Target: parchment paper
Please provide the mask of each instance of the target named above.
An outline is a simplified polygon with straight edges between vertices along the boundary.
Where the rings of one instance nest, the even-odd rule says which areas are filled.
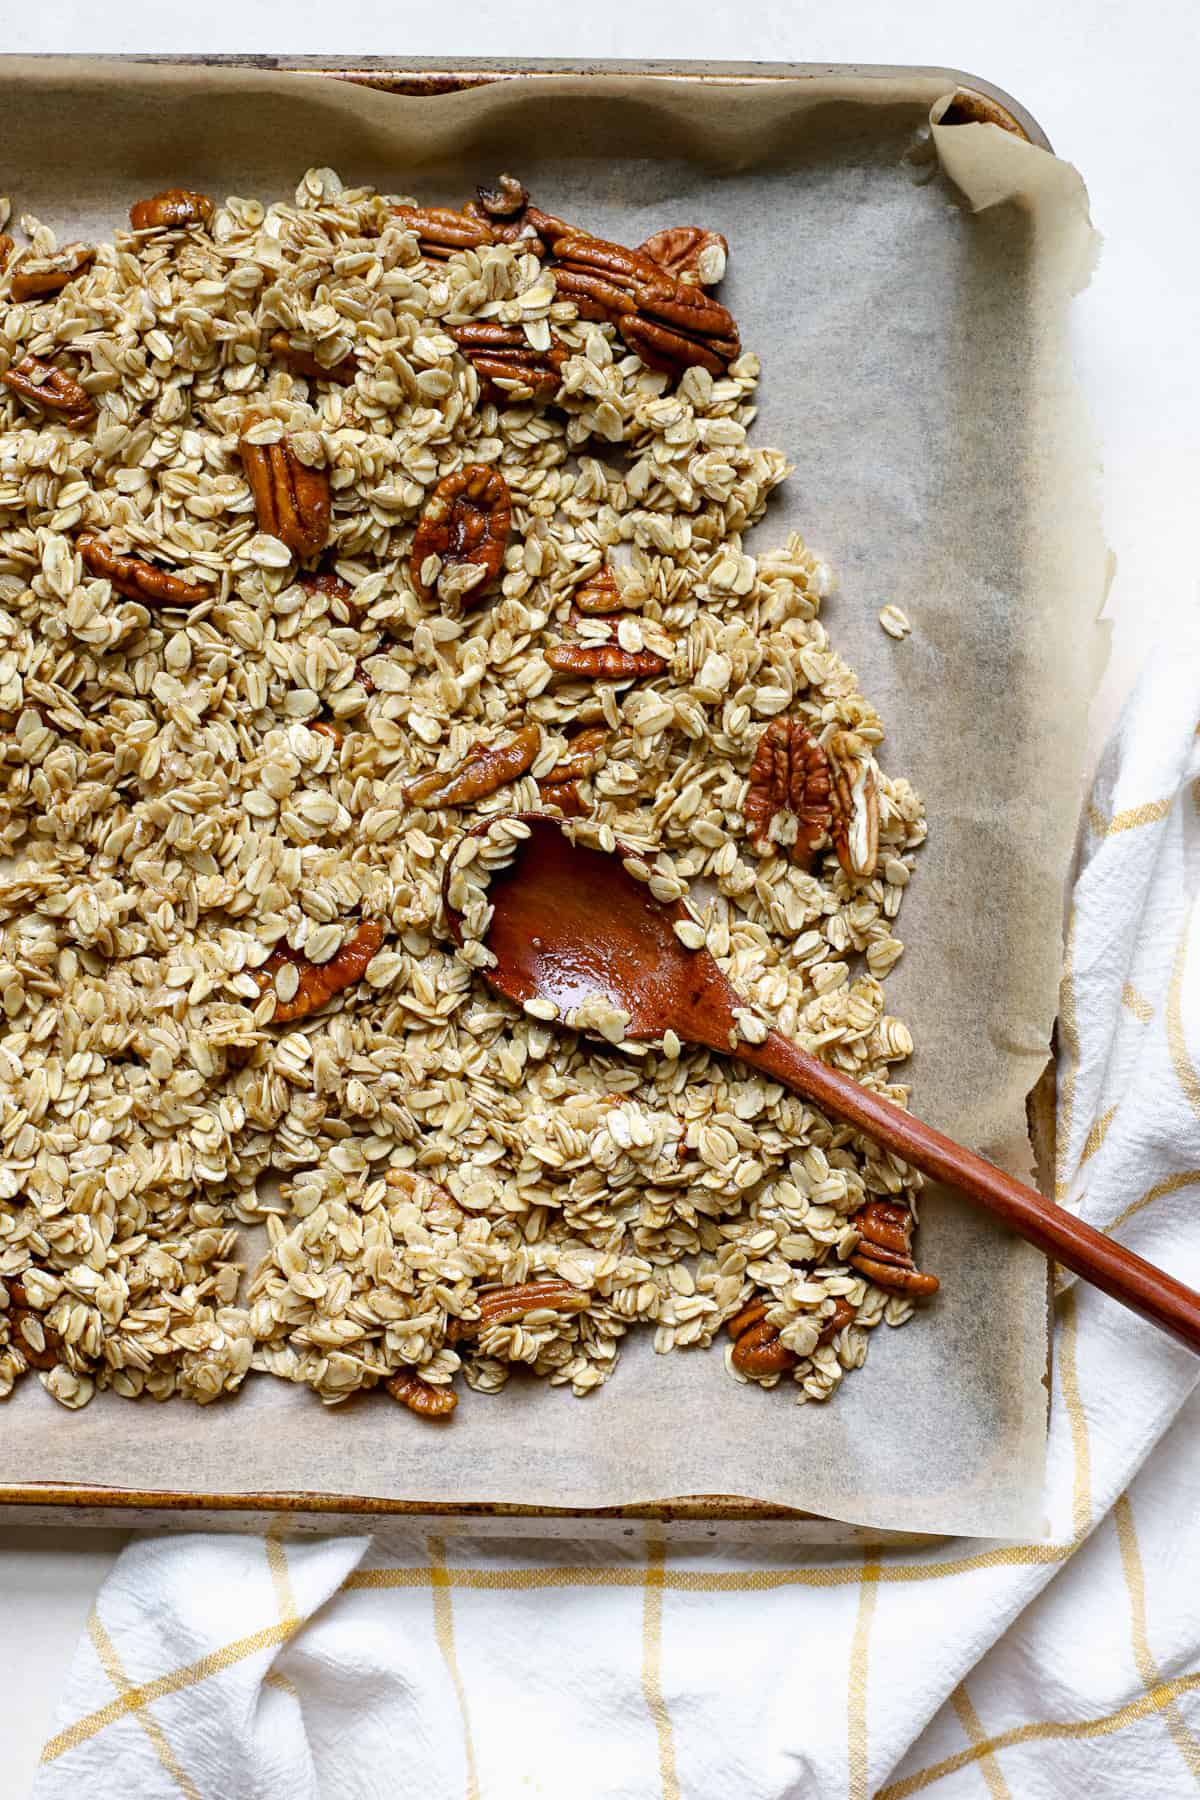
[[[842,574],[825,622],[889,725],[881,760],[924,791],[932,827],[899,922],[908,952],[888,981],[889,1004],[915,1031],[913,1109],[1027,1178],[1024,1099],[1046,1061],[1059,972],[1063,886],[1077,812],[1086,703],[1099,665],[1097,615],[1105,577],[1087,443],[1064,352],[1068,295],[1086,279],[1092,248],[1083,184],[1072,168],[990,126],[934,127],[941,172],[908,155],[942,88],[921,76],[885,83],[547,77],[432,98],[403,98],[306,75],[0,58],[4,185],[15,201],[76,238],[112,231],[134,197],[170,185],[277,198],[313,163],[386,190],[457,202],[502,168],[520,172],[543,205],[629,243],[664,224],[700,222],[725,232],[733,251],[724,297],[765,366],[757,440],[787,450],[797,469],[749,545],[763,549],[798,527]],[[330,1414],[305,1390],[253,1376],[239,1398],[208,1409],[102,1398],[68,1416],[30,1379],[0,1416],[0,1482],[60,1481],[203,1492],[299,1490],[420,1500],[603,1505],[713,1492],[781,1502],[873,1526],[1004,1535],[1037,1531],[1046,1416],[1047,1284],[1043,1258],[951,1195],[926,1193],[920,1259],[943,1280],[936,1302],[901,1332],[875,1331],[868,1362],[824,1409],[730,1382],[717,1352],[653,1356],[648,1332],[632,1337],[615,1379],[588,1401],[520,1379],[494,1400],[467,1393],[451,1428],[434,1430],[372,1395]],[[887,600],[909,613],[915,634],[898,645],[876,623]]]

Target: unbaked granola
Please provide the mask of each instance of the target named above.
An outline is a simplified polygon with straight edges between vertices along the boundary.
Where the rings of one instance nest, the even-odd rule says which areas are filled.
[[[658,1350],[707,1345],[750,1306],[769,1357],[725,1354],[736,1377],[791,1381],[798,1400],[827,1399],[880,1320],[902,1324],[912,1305],[853,1266],[857,1212],[874,1199],[911,1206],[919,1180],[891,1156],[729,1059],[625,1041],[625,1015],[589,1002],[568,1031],[486,989],[486,871],[510,856],[519,825],[499,825],[455,870],[472,935],[454,952],[439,902],[445,857],[473,822],[539,806],[539,783],[561,792],[598,843],[627,845],[659,898],[690,894],[703,940],[747,997],[744,1031],[776,1027],[873,1090],[905,1103],[890,1067],[912,1051],[907,1027],[887,1014],[881,978],[901,952],[892,926],[926,828],[918,796],[874,763],[884,728],[818,620],[832,574],[798,539],[752,553],[744,543],[789,464],[748,439],[759,369],[701,283],[720,279],[725,253],[707,255],[686,301],[711,337],[675,340],[648,368],[610,320],[583,320],[557,287],[551,244],[566,227],[539,212],[526,236],[362,189],[314,168],[288,202],[159,195],[56,292],[20,301],[0,274],[0,1104],[0,1394],[32,1365],[57,1401],[79,1407],[98,1389],[214,1401],[256,1369],[311,1386],[329,1404],[381,1383],[420,1411],[449,1414],[453,1379],[492,1392],[516,1363],[582,1394],[608,1379],[630,1326],[651,1325]],[[878,800],[877,866],[863,879],[827,848],[808,869],[744,823],[748,778],[764,728],[783,718],[869,757]],[[412,571],[414,536],[440,483],[476,467],[503,478],[512,511],[495,585],[476,595],[481,566],[431,554]],[[475,757],[535,731],[511,781],[470,793]],[[266,1224],[269,1252],[244,1282],[243,1227]],[[511,395],[479,350],[494,341],[520,373]],[[53,261],[54,235],[26,216],[30,260]],[[571,1304],[488,1305],[488,1295],[516,1288]],[[602,585],[630,629],[580,608]],[[619,651],[577,671],[562,646]],[[677,333],[683,301],[673,301],[645,329]],[[591,265],[576,228],[573,281]]]

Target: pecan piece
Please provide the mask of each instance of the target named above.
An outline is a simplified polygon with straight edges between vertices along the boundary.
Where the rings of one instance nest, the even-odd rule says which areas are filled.
[[[476,1323],[459,1321],[459,1336],[481,1333],[490,1327],[510,1324],[536,1311],[545,1310],[567,1313],[585,1310],[589,1303],[590,1294],[562,1279],[548,1278],[543,1280],[492,1290],[479,1295],[479,1318]]]
[[[590,727],[579,731],[569,739],[565,755],[542,780],[552,784],[584,778],[592,773],[607,740],[608,732],[604,727]]]
[[[65,371],[32,354],[27,354],[9,368],[0,380],[23,399],[34,401],[49,412],[59,414],[72,430],[84,429],[95,417],[96,411],[92,398],[79,382]]]
[[[465,1215],[449,1192],[430,1178],[407,1169],[390,1168],[385,1175],[385,1184],[419,1205],[424,1215],[436,1225],[446,1229],[457,1230],[463,1225]]]
[[[522,384],[537,396],[548,397],[557,391],[561,380],[560,370],[568,355],[566,347],[555,337],[546,351],[538,351],[531,347],[522,329],[485,321],[447,327],[447,331],[483,379],[483,397],[504,401],[513,398],[499,383]]]
[[[428,557],[438,557],[443,569],[458,564],[471,564],[484,570],[483,578],[460,598],[464,611],[479,603],[487,586],[500,574],[511,525],[511,500],[507,483],[497,469],[472,463],[439,481],[417,527],[410,556],[410,572],[414,587],[422,600],[430,600],[436,580],[427,583],[421,573]]]
[[[588,810],[581,795],[578,781],[553,782],[543,779],[538,782],[539,797],[543,808],[555,809],[565,818],[584,817]]]
[[[358,366],[357,360],[351,353],[332,365],[321,363],[312,352],[295,345],[284,331],[273,332],[267,343],[273,357],[284,364],[291,372],[309,379],[325,380],[344,386],[354,385]]]
[[[377,921],[364,921],[335,955],[323,964],[313,964],[303,953],[285,944],[276,948],[262,965],[251,972],[261,995],[272,987],[277,971],[288,963],[299,968],[299,984],[293,997],[286,1002],[276,998],[272,1023],[288,1023],[304,1018],[323,1005],[336,994],[360,979],[383,942],[383,928]]]
[[[172,188],[136,202],[130,207],[129,216],[132,228],[137,231],[161,228],[175,230],[182,229],[194,224],[207,225],[211,220],[215,205],[209,196],[182,188]]]
[[[662,675],[669,667],[667,659],[649,650],[630,652],[611,642],[598,644],[560,644],[552,646],[543,653],[548,665],[557,672],[585,679],[614,681]]]
[[[713,286],[719,283],[725,272],[729,246],[723,235],[697,226],[677,226],[663,229],[653,234],[638,247],[641,254],[647,256],[675,278],[698,283],[702,286]]]
[[[10,1346],[19,1350],[30,1368],[46,1371],[56,1365],[62,1345],[60,1335],[45,1325],[40,1313],[30,1306],[22,1277],[0,1278],[0,1284],[5,1290],[8,1302],[7,1308],[0,1311],[0,1316],[8,1325]]]
[[[385,1380],[383,1385],[392,1398],[423,1418],[431,1420],[444,1420],[452,1415],[457,1405],[457,1396],[450,1387],[429,1383],[413,1370],[402,1370]]]
[[[344,735],[341,729],[331,721],[317,720],[309,725],[308,729],[316,734],[328,737],[333,741],[335,748],[340,749],[344,742]]]
[[[300,460],[286,438],[259,445],[243,435],[239,442],[239,452],[254,501],[260,530],[279,539],[300,561],[316,556],[328,541],[331,521],[330,481],[326,470],[309,467]],[[246,422],[248,428],[257,422],[252,416]]]
[[[10,288],[11,299],[18,302],[55,295],[93,263],[96,253],[95,249],[81,243],[72,243],[50,256],[25,260],[12,278]]]
[[[340,602],[350,623],[356,625],[360,622],[364,610],[354,599],[354,588],[333,570],[319,568],[315,570],[302,570],[295,575],[295,582],[308,595],[321,594],[330,602]],[[336,623],[339,616],[330,605],[330,613]]]
[[[76,546],[86,567],[94,574],[109,580],[115,593],[150,606],[189,607],[208,599],[213,591],[207,585],[188,581],[163,569],[136,555],[119,553],[93,533],[81,533],[76,539]]]
[[[874,874],[878,858],[879,802],[875,764],[865,743],[852,732],[836,731],[830,735],[827,746],[834,804],[832,835],[839,862],[849,878],[867,880]]]
[[[854,1321],[857,1315],[857,1310],[853,1304],[843,1296],[839,1296],[835,1300],[833,1313],[824,1320],[818,1339],[818,1345],[826,1345],[847,1325]]]
[[[408,783],[404,795],[410,804],[425,807],[458,807],[470,805],[523,775],[535,759],[541,740],[541,729],[536,723],[530,723],[501,745],[479,745],[449,770],[435,770]]]
[[[529,193],[526,187],[515,177],[507,173],[500,173],[495,189],[488,189],[481,185],[476,189],[478,203],[483,212],[490,218],[506,219],[523,213],[529,203]]]
[[[571,596],[573,607],[582,614],[610,617],[621,610],[624,604],[621,591],[611,566],[605,562],[600,569],[580,583]]]
[[[422,256],[429,260],[445,260],[466,250],[474,250],[495,242],[497,237],[487,219],[448,207],[420,207],[396,204],[390,210],[405,227],[416,234]]]
[[[750,1377],[762,1377],[782,1374],[797,1366],[800,1358],[781,1341],[777,1328],[766,1322],[767,1301],[759,1298],[750,1302],[725,1323],[734,1341],[731,1363],[739,1372]]]
[[[939,1289],[938,1277],[918,1271],[911,1253],[913,1218],[909,1207],[896,1202],[872,1200],[859,1210],[852,1222],[861,1235],[859,1245],[849,1259],[849,1265],[883,1288],[922,1297],[931,1295]]]
[[[769,835],[772,822],[779,813],[790,814],[796,821],[794,840],[788,846],[790,859],[806,870],[831,829],[833,817],[830,768],[823,748],[807,728],[797,720],[774,719],[762,730],[751,768],[743,811],[752,847],[761,857],[783,847]]]
[[[591,727],[578,732],[568,743],[566,754],[538,783],[539,794],[543,807],[556,808],[566,818],[583,817],[588,810],[580,793],[579,783],[593,772],[607,739],[608,732],[602,727]]]
[[[531,204],[527,189],[512,175],[500,175],[496,190],[490,190],[481,186],[476,189],[477,200],[468,202],[462,210],[472,219],[486,222],[491,228],[495,241],[505,243],[522,243],[538,256],[543,256],[548,243],[572,230],[567,223]]]

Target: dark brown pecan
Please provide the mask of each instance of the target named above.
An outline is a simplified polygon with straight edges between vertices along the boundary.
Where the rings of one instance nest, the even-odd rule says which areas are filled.
[[[645,253],[572,231],[554,241],[556,289],[560,297],[574,301],[581,317],[608,320],[616,324],[627,344],[649,367],[675,374],[694,364],[720,375],[741,351],[736,323],[725,308],[705,294],[697,283],[678,280]]]
[[[58,1362],[62,1344],[60,1336],[45,1324],[41,1314],[30,1306],[23,1280],[20,1276],[0,1278],[0,1285],[5,1289],[8,1303],[6,1308],[0,1311],[0,1318],[8,1325],[10,1346],[19,1350],[29,1367],[39,1370],[51,1369]]]
[[[487,223],[498,243],[520,243],[538,256],[544,255],[547,245],[572,229],[561,219],[546,213],[531,203],[526,189],[514,176],[502,175],[495,190],[478,187],[476,200],[468,202],[463,209],[468,217]]]
[[[523,384],[536,396],[546,398],[557,392],[561,379],[560,371],[569,354],[566,347],[555,337],[546,351],[537,351],[530,346],[523,330],[490,322],[473,322],[446,329],[483,380],[483,397],[505,402],[512,399],[512,393],[498,384]]]
[[[383,928],[377,921],[364,921],[336,954],[325,963],[313,964],[303,953],[285,944],[277,948],[260,967],[251,972],[261,994],[272,988],[277,971],[288,963],[299,968],[299,985],[294,996],[288,1001],[276,1000],[272,1023],[289,1023],[307,1016],[345,988],[360,980],[383,941]]]
[[[210,196],[182,188],[172,188],[136,202],[130,207],[129,215],[132,228],[136,231],[161,228],[175,230],[182,229],[195,224],[207,225],[213,216],[214,204]]]
[[[579,783],[592,773],[607,741],[608,732],[599,726],[581,730],[569,741],[565,755],[538,783],[539,795],[543,806],[556,809],[568,818],[583,816],[588,810],[580,794]]]
[[[873,1199],[860,1209],[852,1221],[860,1235],[859,1245],[849,1259],[850,1266],[882,1288],[923,1297],[931,1295],[939,1289],[938,1277],[918,1271],[911,1253],[913,1218],[910,1209],[901,1203]]]
[[[856,1307],[842,1295],[835,1299],[833,1313],[824,1319],[818,1339],[818,1345],[828,1344],[842,1329],[856,1318]]]
[[[667,659],[649,650],[629,652],[612,642],[599,644],[557,644],[544,652],[545,662],[557,672],[584,679],[613,681],[662,675],[668,668]]]
[[[697,226],[677,226],[663,229],[653,234],[639,246],[639,250],[677,279],[694,281],[703,286],[715,285],[722,278],[729,245],[723,235]],[[706,275],[701,259],[706,267],[714,262],[719,268],[719,273]]]
[[[357,359],[351,354],[331,365],[322,364],[312,352],[293,345],[286,332],[278,331],[271,335],[268,346],[273,357],[284,364],[291,372],[307,379],[325,380],[345,387],[354,384],[358,366]]]
[[[405,205],[393,205],[391,211],[405,227],[416,234],[421,253],[428,260],[445,260],[466,250],[474,250],[497,241],[492,227],[486,219],[448,207],[417,207]]]
[[[508,219],[523,213],[529,203],[529,191],[516,177],[504,172],[499,177],[495,189],[489,189],[481,185],[477,187],[476,193],[479,206],[489,218]]]
[[[550,783],[559,783],[584,778],[592,773],[607,741],[608,733],[604,727],[588,727],[578,732],[569,739],[565,754],[543,779]]]
[[[865,880],[873,876],[878,861],[879,801],[875,767],[867,745],[854,732],[836,731],[827,739],[834,805],[833,840],[841,867],[851,879]]]
[[[565,818],[575,818],[585,816],[588,810],[582,797],[578,781],[552,782],[543,778],[538,784],[539,798],[543,808],[556,810]]]
[[[458,807],[470,805],[524,774],[535,759],[541,740],[541,729],[536,723],[530,723],[502,744],[478,746],[449,770],[435,770],[408,783],[404,793],[409,804],[425,807]]]
[[[81,384],[65,371],[32,354],[27,354],[9,368],[0,380],[22,398],[36,403],[49,412],[56,414],[73,430],[83,429],[96,417],[94,401]]]
[[[780,813],[792,815],[796,821],[796,838],[787,848],[794,864],[806,869],[833,826],[830,765],[819,742],[800,721],[775,719],[762,731],[753,761],[743,811],[752,847],[761,857],[783,848],[770,837],[771,822]]]
[[[782,1374],[797,1366],[800,1358],[782,1342],[776,1328],[765,1321],[768,1302],[757,1297],[726,1322],[726,1328],[735,1341],[731,1359],[734,1367],[742,1374],[752,1377],[762,1377]]]
[[[317,555],[327,543],[331,523],[330,481],[326,470],[308,467],[295,453],[286,437],[271,443],[257,444],[242,436],[238,448],[254,502],[260,530],[281,540],[297,559],[306,560]],[[248,428],[257,422],[252,415],[246,422]]]
[[[552,1278],[483,1292],[479,1297],[479,1320],[473,1324],[460,1323],[459,1336],[482,1332],[490,1327],[512,1323],[535,1311],[546,1310],[567,1313],[584,1310],[589,1303],[589,1293],[561,1279]]]
[[[485,569],[484,578],[461,598],[464,611],[479,604],[488,585],[499,575],[511,527],[511,500],[507,483],[497,469],[473,463],[439,481],[417,527],[410,556],[410,572],[414,587],[423,600],[430,600],[434,587],[425,583],[421,572],[427,557],[439,557],[443,567],[466,563]]]
[[[72,243],[51,256],[25,260],[11,279],[10,293],[13,300],[19,302],[55,295],[93,263],[96,253],[95,249],[81,243]]]
[[[94,574],[109,580],[116,593],[149,606],[188,607],[198,604],[211,596],[212,590],[208,585],[191,582],[160,568],[138,556],[118,552],[93,533],[81,533],[76,539],[76,546],[86,567]]]
[[[430,1384],[413,1370],[402,1370],[385,1380],[383,1385],[392,1398],[423,1418],[430,1420],[444,1420],[452,1415],[457,1405],[457,1396],[449,1386]]]
[[[363,662],[359,661],[355,666],[355,679],[364,689],[368,696],[372,695],[377,691],[374,683]]]
[[[596,572],[584,580],[574,591],[571,598],[574,607],[580,614],[609,616],[622,608],[622,595],[612,568],[607,562]]]

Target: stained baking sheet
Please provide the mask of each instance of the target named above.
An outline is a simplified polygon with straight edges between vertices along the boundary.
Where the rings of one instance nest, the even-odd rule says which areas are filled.
[[[1062,890],[1077,808],[1084,712],[1096,669],[1105,558],[1093,510],[1089,454],[1063,348],[1069,294],[1086,278],[1092,246],[1082,182],[1065,163],[989,125],[934,128],[940,169],[922,138],[945,83],[920,75],[799,81],[623,75],[553,76],[419,98],[275,72],[0,59],[8,187],[16,205],[79,237],[112,231],[135,195],[180,182],[214,193],[287,194],[309,164],[332,164],[349,180],[438,200],[458,200],[500,168],[516,167],[544,204],[628,242],[665,223],[701,221],[725,232],[733,249],[725,297],[765,367],[756,440],[785,448],[797,468],[748,547],[763,549],[798,528],[842,573],[825,622],[889,726],[881,760],[925,793],[932,831],[900,918],[908,953],[888,980],[889,1005],[914,1027],[913,1107],[1022,1176],[1031,1171],[1023,1099],[1043,1066],[1058,982]],[[631,1339],[616,1378],[588,1402],[520,1381],[492,1400],[468,1396],[449,1431],[435,1431],[370,1397],[331,1415],[306,1392],[256,1378],[236,1401],[205,1410],[102,1398],[69,1416],[28,1381],[2,1415],[0,1485],[47,1481],[225,1496],[285,1490],[435,1503],[500,1502],[595,1507],[701,1493],[739,1495],[873,1526],[1008,1535],[1037,1529],[1045,1422],[1046,1279],[1043,1259],[948,1195],[924,1200],[921,1259],[943,1278],[937,1302],[901,1333],[875,1332],[868,1364],[822,1409],[730,1383],[716,1353],[654,1357],[647,1333]],[[902,645],[881,634],[876,613],[887,600],[904,607],[916,629]],[[71,132],[46,134],[46,117],[74,121]]]

